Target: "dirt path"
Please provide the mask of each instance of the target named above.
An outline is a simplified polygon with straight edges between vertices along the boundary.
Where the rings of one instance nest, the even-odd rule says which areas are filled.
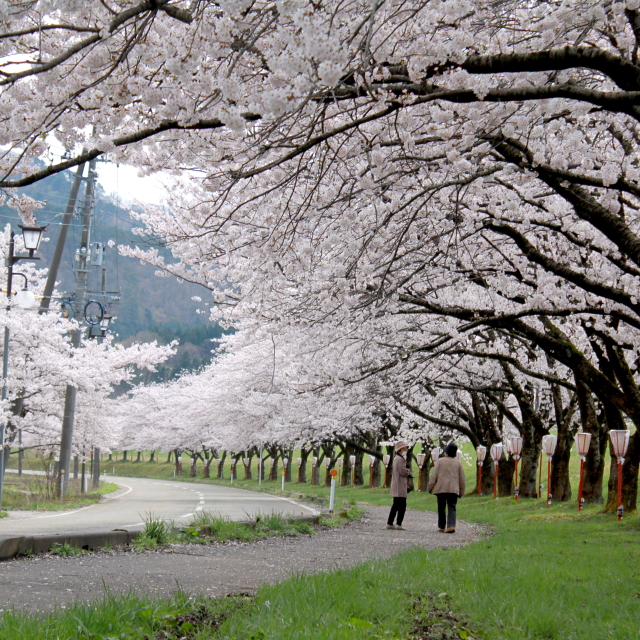
[[[324,570],[355,565],[370,559],[389,556],[415,546],[431,549],[461,545],[476,539],[480,531],[477,527],[459,521],[456,534],[443,534],[436,530],[436,513],[408,510],[405,519],[406,531],[394,531],[385,529],[388,508],[370,506],[363,520],[338,529],[324,530],[313,536],[302,536],[295,538],[274,538],[252,543],[219,543],[208,545],[177,545],[167,550],[143,553],[125,552],[105,552],[83,557],[65,558],[47,556],[9,561],[0,564],[0,611],[13,607],[31,611],[45,611],[78,599],[92,600],[104,594],[104,587],[117,592],[132,590],[151,595],[167,596],[180,587],[186,592],[218,596],[241,591],[253,591],[262,584],[282,580],[295,572]]]

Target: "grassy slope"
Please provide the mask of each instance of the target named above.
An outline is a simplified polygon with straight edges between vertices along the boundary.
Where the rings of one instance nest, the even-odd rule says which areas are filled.
[[[502,499],[497,501],[469,496],[461,501],[458,514],[466,520],[488,524],[493,533],[476,544],[457,549],[428,552],[417,550],[404,553],[390,560],[370,563],[348,571],[297,577],[275,586],[263,588],[255,605],[228,620],[220,629],[219,638],[347,638],[406,637],[412,622],[411,602],[423,593],[448,594],[451,607],[469,618],[469,625],[487,639],[518,638],[551,638],[559,640],[636,639],[640,636],[640,517],[628,516],[619,524],[612,515],[600,515],[598,507],[590,507],[579,515],[574,504],[555,504],[547,510],[543,501]],[[359,487],[338,489],[339,498],[375,504],[389,505],[388,490]],[[114,463],[120,474],[172,477],[173,468],[170,464]],[[418,510],[434,510],[436,500],[427,494],[411,494],[408,506]],[[308,494],[328,496],[328,488],[291,484],[286,488]],[[239,482],[235,485],[256,489],[257,481]],[[265,483],[263,489],[278,491],[279,483]],[[419,515],[411,513],[406,520],[407,527]]]

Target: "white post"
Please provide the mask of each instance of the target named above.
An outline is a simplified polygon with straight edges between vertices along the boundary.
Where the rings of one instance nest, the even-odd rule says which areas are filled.
[[[284,491],[285,487],[285,477],[286,471],[283,470],[282,473],[282,491]]]
[[[333,513],[334,509],[335,499],[336,477],[335,475],[332,475],[331,480],[330,498],[329,511],[331,513]]]

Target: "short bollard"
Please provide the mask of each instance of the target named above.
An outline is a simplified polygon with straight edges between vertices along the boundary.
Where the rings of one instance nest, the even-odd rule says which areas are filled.
[[[332,469],[330,473],[331,477],[331,485],[330,496],[329,513],[333,513],[334,509],[335,501],[336,477],[338,473],[337,469]]]

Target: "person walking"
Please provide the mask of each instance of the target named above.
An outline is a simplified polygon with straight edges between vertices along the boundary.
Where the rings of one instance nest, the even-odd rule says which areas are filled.
[[[409,447],[406,442],[400,440],[394,445],[395,454],[392,466],[392,476],[390,488],[390,494],[393,498],[393,503],[389,515],[386,528],[393,529],[404,530],[402,524],[406,510],[407,494],[407,481],[410,476],[410,470],[407,466],[406,457]],[[396,523],[394,526],[394,519],[396,519]]]
[[[457,457],[457,446],[452,441],[444,449],[445,457],[438,459],[435,464],[427,488],[429,492],[436,493],[438,508],[438,528],[440,532],[455,533],[457,500],[463,496],[465,491],[465,477],[461,462]]]

